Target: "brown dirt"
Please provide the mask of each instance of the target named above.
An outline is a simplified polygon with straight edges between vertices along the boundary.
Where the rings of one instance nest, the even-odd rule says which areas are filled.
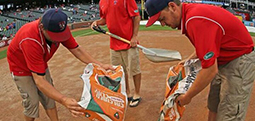
[[[157,121],[159,114],[159,109],[162,102],[165,90],[165,83],[166,75],[170,66],[172,66],[178,63],[178,61],[159,63],[153,63],[146,59],[140,50],[140,55],[142,75],[141,95],[143,99],[138,107],[134,108],[128,107],[126,112],[125,121]],[[55,86],[61,93],[79,100],[83,87],[83,82],[79,77],[83,72],[85,65],[76,59],[74,57],[68,50],[61,46],[49,63],[49,66]],[[0,94],[0,121],[19,121],[23,118],[21,102],[21,98],[17,89],[9,73],[8,64],[6,58],[0,60],[0,71],[1,75]],[[185,36],[181,35],[179,31],[171,31],[173,32],[165,31],[141,31],[139,34],[139,38],[141,45],[150,48],[159,48],[171,50],[177,50],[181,52],[183,58],[187,58],[193,51],[193,47]],[[109,40],[108,36],[101,34],[82,37],[76,37],[77,42],[95,58],[104,63],[109,63]],[[186,110],[181,121],[203,121],[207,120],[207,109],[206,107],[208,87],[197,95],[190,104],[186,106]],[[85,117],[73,118],[67,109],[58,103],[57,108],[60,120],[63,121],[88,121]],[[246,121],[255,121],[255,89],[253,89],[251,99],[246,118]],[[41,105],[40,108],[40,118],[36,121],[42,121],[49,120],[46,115]]]
[[[7,49],[9,47],[7,46],[3,46],[5,47],[0,47],[0,52]]]

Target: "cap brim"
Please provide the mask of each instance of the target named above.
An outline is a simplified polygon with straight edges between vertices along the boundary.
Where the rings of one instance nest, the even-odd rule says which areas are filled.
[[[159,17],[161,12],[158,12],[158,13],[150,17],[146,25],[146,27],[148,27],[152,25],[157,21]]]
[[[48,35],[52,41],[61,42],[63,42],[67,40],[71,37],[71,33],[69,28],[67,25],[66,28],[63,32],[53,32],[46,30],[46,31]]]

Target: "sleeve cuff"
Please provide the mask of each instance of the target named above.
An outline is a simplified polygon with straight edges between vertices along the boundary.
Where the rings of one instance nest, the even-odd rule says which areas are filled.
[[[47,73],[40,73],[30,70],[32,72],[37,74],[38,75],[43,76]]]

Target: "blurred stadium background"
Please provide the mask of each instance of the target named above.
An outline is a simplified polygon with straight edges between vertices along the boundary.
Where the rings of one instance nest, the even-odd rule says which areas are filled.
[[[63,10],[68,16],[68,25],[71,29],[84,28],[89,27],[90,23],[100,18],[99,13],[99,0],[0,0],[0,48],[8,45],[11,41],[11,40],[22,25],[26,24],[25,23],[33,21],[39,18],[47,9],[52,8],[58,8]],[[196,3],[216,5],[217,6],[222,7],[232,13],[242,21],[246,26],[250,26],[255,27],[255,0],[182,0],[182,2],[191,3]],[[141,19],[147,21],[148,17],[144,9],[144,4],[146,0],[136,0],[138,7],[140,11]]]

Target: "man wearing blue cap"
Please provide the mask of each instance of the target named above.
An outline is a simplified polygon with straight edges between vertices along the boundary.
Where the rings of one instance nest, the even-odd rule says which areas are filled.
[[[176,101],[182,106],[190,103],[191,99],[200,92],[208,85],[211,83],[208,101],[209,114],[208,119],[210,121],[244,121],[255,77],[255,58],[254,45],[251,37],[246,28],[239,19],[237,19],[234,15],[222,8],[215,6],[203,4],[190,4],[182,3],[178,0],[147,0],[145,6],[150,18],[146,26],[150,26],[156,21],[160,22],[162,26],[168,26],[172,28],[178,28],[182,30],[182,34],[185,34],[191,42],[195,48],[195,52],[187,59],[198,58],[201,62],[202,69],[198,74],[196,79],[189,90],[186,93],[179,96]],[[180,61],[181,65],[184,61]]]
[[[47,63],[56,51],[60,44],[60,43],[64,46],[77,58],[86,64],[91,63],[96,63],[100,65],[105,69],[113,69],[111,65],[101,63],[94,59],[85,51],[79,46],[73,37],[67,25],[67,15],[58,9],[48,9],[40,19],[26,24],[19,29],[8,48],[7,54],[7,58],[9,65],[9,67],[16,85],[21,94],[25,120],[29,121],[39,117],[39,101],[40,101],[50,119],[55,121],[58,120],[57,112],[55,102],[56,101],[60,103],[66,107],[71,113],[74,117],[84,114],[80,110],[82,109],[78,104],[76,100],[72,98],[67,97],[54,88],[52,79],[49,72]]]

